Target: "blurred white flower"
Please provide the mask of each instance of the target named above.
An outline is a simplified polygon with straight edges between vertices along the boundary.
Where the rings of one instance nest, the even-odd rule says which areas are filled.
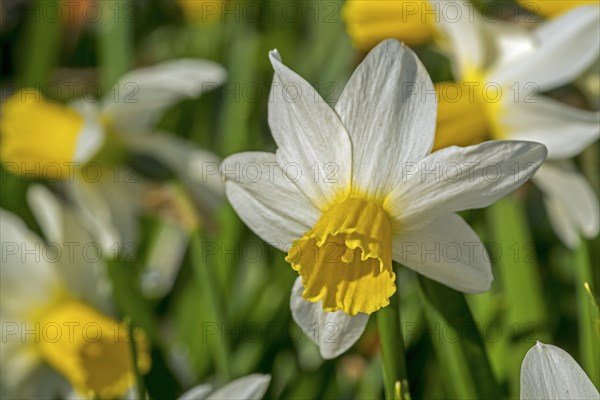
[[[455,76],[459,83],[444,83],[437,86],[440,100],[436,144],[438,148],[454,144],[462,145],[480,142],[490,135],[494,139],[530,140],[542,143],[548,147],[548,160],[536,176],[536,181],[543,192],[550,220],[557,235],[568,247],[577,247],[580,233],[587,238],[596,237],[600,227],[600,214],[597,197],[583,176],[578,173],[569,159],[577,155],[600,137],[600,113],[581,110],[556,101],[539,94],[572,81],[594,63],[600,55],[600,8],[592,6],[578,7],[556,18],[540,24],[532,31],[527,31],[518,25],[485,19],[463,2],[452,2],[458,11],[456,18],[444,17],[440,19],[439,27],[445,34]],[[434,2],[441,11],[444,3]]]
[[[521,367],[521,386],[520,399],[541,399],[574,400],[600,400],[600,394],[584,371],[568,353],[558,347],[537,342],[526,354]]]
[[[15,215],[0,208],[0,222],[2,257],[0,288],[0,317],[3,335],[2,349],[0,355],[1,398],[76,398],[89,397],[110,398],[124,395],[135,382],[127,328],[110,316],[113,312],[110,297],[110,288],[101,254],[102,250],[79,224],[70,212],[43,186],[33,185],[28,192],[28,202],[45,236],[45,242],[33,232]],[[145,339],[138,335],[139,367],[143,372],[149,368],[150,360]]]
[[[214,89],[225,80],[226,73],[220,65],[206,60],[181,59],[131,71],[120,79],[99,101],[77,100],[67,106],[45,100],[37,91],[25,89],[16,93],[3,104],[0,134],[2,141],[0,156],[7,171],[24,176],[34,176],[60,181],[67,196],[74,205],[78,215],[106,252],[127,251],[135,242],[142,194],[146,188],[144,180],[124,164],[124,152],[141,153],[153,157],[172,170],[190,193],[200,207],[214,205],[220,200],[223,190],[219,175],[199,173],[200,168],[209,165],[215,171],[220,160],[210,152],[196,148],[183,139],[156,131],[155,125],[162,113],[182,99],[195,97],[205,91]]]
[[[389,304],[389,298],[396,290],[392,259],[430,278],[465,292],[480,292],[488,290],[493,279],[489,261],[479,238],[456,212],[467,209],[485,207],[519,186],[535,172],[546,156],[546,147],[537,143],[517,141],[494,141],[466,148],[451,147],[431,154],[437,106],[429,76],[413,52],[394,40],[388,40],[376,47],[357,68],[333,110],[306,81],[283,64],[276,50],[269,54],[275,71],[269,106],[269,124],[278,149],[276,154],[255,152],[237,154],[225,159],[223,168],[228,198],[243,221],[266,242],[288,253],[286,259],[301,276],[303,289],[298,282],[293,292],[292,313],[305,332],[311,322],[335,319],[353,341],[366,322],[365,316]],[[451,259],[434,250],[449,244],[457,244],[459,255]],[[323,356],[335,356],[349,347],[345,341],[322,351]],[[489,163],[497,166],[493,180],[484,169]],[[344,311],[331,317],[322,313]],[[453,172],[440,173],[450,165]],[[348,322],[349,314],[360,320]],[[468,252],[467,243],[477,250]],[[248,173],[249,166],[255,173]]]
[[[229,399],[244,400],[260,400],[264,395],[270,383],[271,375],[252,374],[237,379],[216,390],[209,384],[204,384],[196,386],[183,394],[178,400],[225,400]]]

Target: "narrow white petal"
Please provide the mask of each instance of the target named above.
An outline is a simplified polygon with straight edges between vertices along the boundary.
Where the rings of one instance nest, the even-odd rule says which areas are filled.
[[[520,399],[567,399],[579,400],[586,399],[600,399],[600,394],[583,370],[569,354],[556,346],[544,344],[539,342],[529,350],[524,359],[521,368],[521,386]]]
[[[244,400],[261,400],[267,390],[270,383],[271,377],[270,375],[257,374],[251,374],[235,380],[218,389],[207,397],[207,400],[227,400],[231,399]]]
[[[548,214],[553,227],[558,236],[570,247],[576,246],[579,242],[573,238],[573,230],[577,233],[581,232],[586,238],[594,238],[600,230],[600,213],[598,199],[590,185],[583,176],[579,173],[571,162],[564,161],[560,162],[547,162],[540,168],[535,177],[535,181],[545,194],[548,210]]]
[[[62,215],[62,207],[56,197],[45,187],[39,184],[35,184],[30,187],[27,193],[27,201],[39,225],[46,240],[50,242],[64,242],[64,225]]]
[[[200,384],[190,389],[180,396],[178,400],[202,400],[206,399],[208,395],[212,392],[213,388],[210,384]]]
[[[73,181],[64,183],[63,187],[73,204],[78,217],[103,250],[103,254],[108,258],[121,254],[124,250],[130,254],[136,247],[138,232],[137,219],[139,215],[141,206],[141,197],[146,183],[127,166],[117,164],[117,168],[100,170],[98,181],[89,182],[77,175]]]
[[[56,292],[65,286],[56,270],[55,264],[51,262],[56,253],[45,251],[45,244],[34,232],[30,231],[21,219],[13,213],[0,209],[0,243],[2,250],[2,262],[0,268],[0,318],[4,322],[19,323],[37,309],[46,306]],[[8,325],[3,325],[3,329],[9,329]],[[20,327],[17,328],[20,333]]]
[[[167,108],[184,99],[199,96],[202,92],[214,89],[224,82],[226,75],[225,70],[218,64],[208,60],[192,59],[181,59],[173,61],[167,61],[160,64],[131,71],[122,77],[119,81],[103,98],[102,113],[110,118],[117,128],[129,133],[151,127]]]
[[[146,296],[153,297],[159,297],[168,293],[172,288],[176,278],[187,249],[189,240],[189,234],[184,228],[177,224],[166,221],[160,225],[158,232],[154,236],[152,240],[151,248],[145,260],[145,266],[141,276],[141,288]]]
[[[373,49],[355,71],[341,95],[335,107],[350,136],[352,143],[352,186],[373,195],[380,196],[389,192],[400,178],[402,170],[389,167],[400,162],[418,161],[430,153],[434,138],[437,104],[433,85],[426,70],[413,52],[396,40],[386,40]]]
[[[478,145],[463,148],[454,146],[434,152],[419,163],[409,163],[402,166],[405,170],[404,181],[399,184],[386,200],[385,206],[397,224],[397,228],[403,229],[414,224],[420,225],[435,217],[462,210],[486,207],[513,190],[520,186],[532,176],[546,157],[546,148],[539,143],[519,141],[489,141]]]
[[[282,63],[279,55],[275,49],[270,54],[270,59],[275,71],[269,99],[268,121],[274,139],[278,146],[277,155],[281,167],[291,178],[296,179],[296,184],[318,207],[326,207],[341,192],[350,188],[352,149],[350,139],[339,117],[310,84]]]
[[[526,54],[522,54],[515,62],[497,69],[490,78],[491,81],[508,83],[521,82],[534,82],[537,86],[539,91],[543,91],[560,86],[573,80],[595,61],[600,53],[600,9],[596,6],[580,6],[543,24],[533,32],[533,37],[536,44],[535,48]]]
[[[75,151],[73,158],[74,162],[84,163],[90,160],[101,148],[105,139],[105,132],[98,119],[86,117],[82,130],[79,134],[77,140]]]
[[[600,113],[581,110],[556,101],[544,96],[528,96],[516,103],[507,102],[500,118],[500,123],[512,140],[519,140],[534,141],[544,144],[548,149],[548,159],[557,159],[570,158],[580,153],[592,143],[600,138]]]
[[[484,40],[487,36],[485,22],[479,13],[469,1],[430,1],[435,6],[439,21],[437,26],[445,35],[450,51],[450,57],[453,62],[453,69],[457,79],[463,78],[463,74],[468,70],[485,68],[487,60],[486,49],[490,45]],[[442,43],[443,48],[447,44]]]
[[[121,243],[121,237],[113,221],[110,208],[98,183],[91,183],[87,182],[83,179],[76,177],[73,181],[65,183],[62,187],[72,203],[79,218],[107,254],[116,243]]]
[[[550,223],[554,231],[564,245],[572,249],[574,249],[578,247],[580,243],[580,236],[576,225],[570,218],[562,203],[555,197],[545,196],[543,200]]]
[[[50,229],[46,226],[45,231],[52,232],[53,236],[47,236],[48,246],[44,246],[41,254],[53,265],[55,271],[66,285],[65,289],[78,298],[83,299],[105,312],[111,311],[111,300],[109,290],[109,286],[104,259],[105,255],[102,248],[83,227],[70,210],[65,207],[50,191],[42,186],[37,185],[32,187],[28,193],[28,203],[34,215],[40,216],[47,212],[54,215],[43,217],[45,221],[53,221]],[[50,225],[44,221],[41,225]]]
[[[394,260],[433,280],[437,281],[457,290],[470,293],[484,292],[490,289],[493,278],[489,257],[483,244],[477,235],[463,219],[456,214],[447,214],[433,220],[418,230],[405,232],[393,238],[393,256]]]
[[[344,353],[361,337],[369,318],[367,314],[360,313],[354,316],[350,316],[342,311],[330,312],[325,312],[322,308],[321,301],[317,302],[311,302],[307,301],[302,297],[303,287],[301,278],[297,277],[291,292],[290,305],[292,315],[296,323],[300,326],[302,330],[319,348],[321,356],[325,359],[332,359]]]
[[[275,155],[271,153],[255,152],[239,153],[229,157],[223,162],[222,171],[226,178],[226,191],[228,199],[244,223],[248,226],[261,238],[275,247],[285,251],[294,240],[298,239],[315,224],[321,214],[318,210],[283,171],[279,166]]]
[[[219,169],[221,161],[217,155],[209,151],[195,147],[187,141],[173,135],[165,133],[155,133],[146,135],[141,135],[127,138],[127,142],[134,151],[150,155],[160,161],[173,170],[184,185],[192,194],[200,206],[214,207],[222,203],[225,192]]]

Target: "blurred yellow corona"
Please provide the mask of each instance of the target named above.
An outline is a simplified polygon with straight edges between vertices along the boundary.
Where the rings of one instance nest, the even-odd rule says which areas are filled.
[[[3,104],[1,117],[0,138],[1,147],[0,152],[0,158],[7,166],[8,170],[18,174],[50,179],[66,179],[75,163],[85,161],[97,148],[101,141],[99,132],[86,126],[86,122],[84,116],[75,110],[61,104],[48,101],[37,91],[23,90],[14,94]]]
[[[59,198],[42,185],[32,184],[27,193],[28,204],[45,238],[43,239],[29,229],[19,217],[0,208],[0,224],[3,248],[8,243],[23,243],[3,254],[0,312],[4,321],[11,321],[11,328],[5,336],[0,364],[5,393],[11,398],[75,398],[111,399],[124,397],[136,385],[133,350],[135,344],[137,368],[141,374],[147,372],[151,363],[147,339],[143,332],[130,332],[130,327],[108,315],[114,307],[105,264],[101,257],[93,258],[77,251],[72,244],[91,243],[92,238],[70,209],[62,204]],[[17,365],[21,366],[20,376],[11,375],[10,370]]]
[[[381,1],[359,0],[346,1],[342,15],[347,27],[347,31],[356,47],[362,50],[369,50],[383,40],[389,38],[396,38],[410,45],[419,45],[431,41],[435,32],[435,10],[428,1],[385,0]]]
[[[520,5],[529,11],[543,16],[547,18],[558,16],[578,6],[589,5],[598,6],[598,0],[523,0],[519,0]]]
[[[454,145],[465,147],[480,143],[490,138],[498,140],[507,139],[498,121],[501,106],[502,88],[494,84],[486,83],[479,71],[473,70],[463,81],[455,82],[442,82],[435,85],[436,93],[438,97],[437,127],[434,145],[434,150]]]
[[[42,334],[37,346],[42,358],[64,376],[80,393],[93,398],[114,398],[124,395],[135,380],[128,333],[128,327],[100,313],[88,305],[73,299],[65,299],[46,309],[39,320]],[[142,336],[134,338],[139,349],[138,359],[139,369],[145,373],[149,368],[150,361],[145,340]]]

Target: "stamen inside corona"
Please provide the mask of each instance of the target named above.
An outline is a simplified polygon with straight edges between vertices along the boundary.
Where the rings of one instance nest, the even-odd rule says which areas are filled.
[[[311,230],[305,233],[303,237],[295,241],[289,251],[286,259],[301,276],[304,287],[303,297],[310,302],[322,301],[324,311],[333,311],[342,310],[351,316],[361,312],[369,314],[389,304],[389,298],[395,291],[395,275],[392,268],[392,229],[389,219],[380,204],[362,199],[350,197],[327,210]]]

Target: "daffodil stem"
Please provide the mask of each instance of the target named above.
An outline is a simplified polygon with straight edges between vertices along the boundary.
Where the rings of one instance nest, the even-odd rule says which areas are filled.
[[[586,283],[596,290],[594,278],[589,259],[588,243],[583,240],[573,254],[574,266],[576,270],[576,292],[578,307],[579,338],[580,354],[582,361],[582,365],[595,385],[600,387],[600,345],[594,331],[593,311],[594,301],[588,292],[585,287]]]
[[[406,400],[410,399],[407,374],[404,340],[402,334],[399,301],[399,295],[398,292],[390,298],[390,304],[377,312],[377,321],[381,347],[381,356],[383,365],[383,369],[385,390],[385,396],[387,400]]]
[[[99,2],[102,8],[101,27],[98,36],[98,44],[99,58],[101,62],[100,69],[100,78],[102,87],[106,92],[115,84],[120,77],[130,69],[132,63],[131,58],[134,53],[131,33],[133,22],[131,19],[134,3],[128,0],[112,0]],[[124,88],[117,88],[117,90],[124,90]]]
[[[19,53],[24,53],[24,59],[20,60],[21,68],[21,76],[26,86],[42,89],[51,75],[51,72],[57,64],[60,52],[57,49],[60,43],[60,35],[62,30],[64,19],[58,18],[40,17],[40,4],[46,9],[60,9],[60,0],[50,0],[43,2],[32,2],[28,5],[32,8],[32,12],[27,14],[30,18],[27,22],[26,33],[29,46],[21,46]]]
[[[140,400],[146,400],[146,390],[144,381],[143,377],[139,368],[138,359],[138,353],[137,344],[135,336],[135,331],[136,327],[132,321],[128,321],[127,325],[128,327],[128,336],[132,357],[132,364],[136,380],[136,387],[138,398]]]
[[[208,311],[211,320],[217,327],[217,331],[220,332],[224,325],[224,312],[221,301],[216,290],[217,286],[216,277],[207,257],[203,251],[203,236],[197,229],[191,236],[191,253],[192,261],[196,277],[206,296]],[[226,382],[230,380],[231,376],[231,371],[229,363],[229,350],[226,341],[223,340],[220,334],[209,336],[209,344],[214,360],[215,366],[221,381]]]

